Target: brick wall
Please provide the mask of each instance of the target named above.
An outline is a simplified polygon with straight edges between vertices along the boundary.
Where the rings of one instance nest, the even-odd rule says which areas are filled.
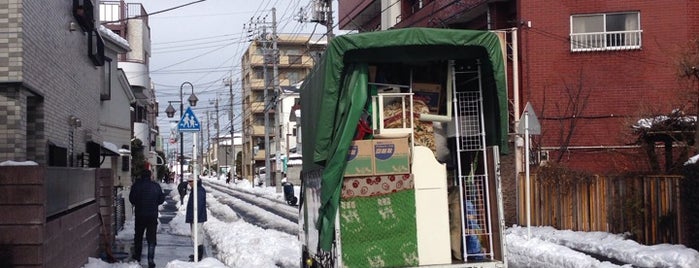
[[[69,214],[47,222],[45,233],[45,242],[43,250],[44,256],[44,267],[69,268],[82,267],[87,261],[88,257],[94,257],[98,256],[99,250],[100,224],[98,215],[99,205],[96,203],[91,203],[73,211]]]
[[[104,249],[101,245],[101,233],[106,240],[112,241],[112,202],[111,192],[112,184],[111,169],[97,169],[95,174],[97,181],[96,185],[97,201],[78,207],[58,216],[47,219],[45,215],[46,190],[44,184],[45,168],[41,166],[2,166],[0,170],[0,210],[6,213],[0,219],[0,267],[64,267],[69,268],[80,267],[86,263],[88,257],[96,257]],[[104,234],[102,231],[99,213],[103,215],[105,222]]]
[[[22,66],[21,49],[22,36],[21,29],[22,22],[21,9],[21,0],[10,0],[0,3],[0,29],[4,29],[0,33],[0,82],[20,81],[21,77]]]
[[[45,191],[43,187],[44,169],[37,166],[0,167],[0,211],[3,211],[3,215],[0,219],[0,267],[42,267],[43,244],[45,235],[44,231],[45,215],[44,209]]]
[[[23,113],[25,105],[22,99],[21,87],[17,84],[11,85],[0,86],[0,120],[7,127],[0,129],[0,159],[26,160],[26,138],[23,126],[26,124],[24,120],[27,116]]]
[[[113,231],[114,227],[114,219],[113,215],[114,207],[113,184],[112,169],[98,169],[97,173],[96,194],[99,206],[99,211],[101,218],[102,227],[100,227],[100,246],[99,244],[100,251],[106,250],[105,246],[112,244],[114,235]]]
[[[583,111],[583,119],[578,118],[578,129],[574,131],[571,146],[616,146],[615,150],[569,150],[563,158],[570,166],[595,172],[615,172],[648,170],[644,163],[624,161],[621,157],[636,153],[636,151],[619,148],[632,142],[629,125],[645,112],[658,112],[667,113],[685,103],[678,103],[676,78],[672,60],[679,47],[698,35],[689,31],[689,25],[697,25],[696,10],[687,10],[691,1],[673,1],[669,2],[649,1],[553,1],[534,0],[519,2],[519,14],[523,21],[531,21],[532,28],[521,28],[520,43],[523,103],[532,102],[542,126],[541,146],[559,146],[563,143],[559,135],[561,129],[567,130],[571,112],[565,112],[569,96],[565,92],[566,87],[575,89],[581,86],[590,96],[588,105]],[[643,42],[641,50],[590,52],[570,52],[570,15],[579,14],[619,12],[639,10]]]

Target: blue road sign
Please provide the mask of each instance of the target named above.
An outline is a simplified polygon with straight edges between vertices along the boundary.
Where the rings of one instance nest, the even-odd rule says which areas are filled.
[[[187,108],[181,119],[178,124],[178,131],[181,132],[197,132],[201,131],[201,126],[199,121],[191,109],[191,107],[187,107]]]

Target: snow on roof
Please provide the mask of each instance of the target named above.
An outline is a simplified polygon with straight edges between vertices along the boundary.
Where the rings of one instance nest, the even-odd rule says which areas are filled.
[[[33,161],[15,161],[9,160],[0,163],[0,166],[36,166],[39,164]]]
[[[669,117],[664,115],[654,117],[650,118],[642,118],[638,120],[636,124],[633,125],[633,128],[640,129],[649,129],[656,125],[663,123],[669,120],[677,120],[683,123],[692,123],[697,121],[696,116]]]
[[[697,163],[697,162],[699,159],[699,154],[697,155],[695,155],[689,158],[684,164],[684,165],[688,165]]]
[[[123,46],[127,49],[130,49],[130,45],[129,45],[128,41],[104,26],[105,25],[100,25],[98,29],[100,33],[101,34],[114,42]]]

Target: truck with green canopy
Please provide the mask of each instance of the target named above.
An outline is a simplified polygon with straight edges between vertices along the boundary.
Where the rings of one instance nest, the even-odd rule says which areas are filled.
[[[504,267],[506,254],[502,232],[504,227],[500,187],[499,156],[508,152],[508,103],[506,79],[506,49],[504,35],[488,31],[422,28],[408,28],[344,35],[333,38],[300,89],[302,173],[299,238],[302,245],[301,267],[412,267],[423,266],[456,267]]]

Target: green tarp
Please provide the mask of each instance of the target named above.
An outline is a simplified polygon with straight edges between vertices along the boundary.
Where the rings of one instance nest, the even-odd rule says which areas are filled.
[[[410,189],[389,194],[369,197],[357,197],[341,200],[341,212],[340,222],[342,238],[342,253],[343,267],[349,268],[360,267],[413,267],[419,265],[417,246],[417,240],[415,210],[415,189]]]
[[[306,78],[301,88],[303,171],[323,169],[321,185],[319,220],[315,224],[319,232],[319,247],[327,251],[331,249],[334,232],[334,221],[340,200],[341,184],[349,147],[367,99],[368,63],[400,63],[442,60],[479,59],[483,68],[484,90],[484,114],[486,122],[486,141],[491,145],[499,145],[502,152],[507,152],[507,132],[508,128],[507,95],[505,67],[499,39],[494,33],[482,31],[422,28],[409,28],[338,36],[332,40],[311,74]]]

